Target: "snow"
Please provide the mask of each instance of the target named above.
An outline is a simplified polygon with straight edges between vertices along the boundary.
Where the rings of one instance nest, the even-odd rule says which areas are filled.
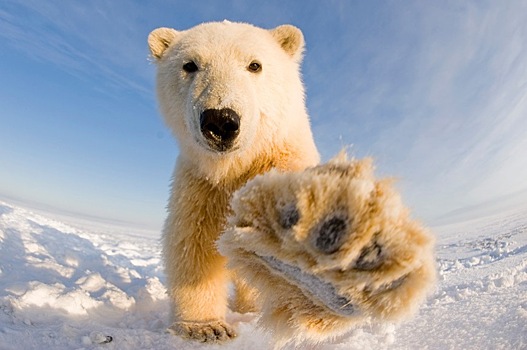
[[[269,349],[273,347],[273,338],[256,327],[257,315],[228,314],[228,320],[237,327],[239,336],[233,342],[223,345],[205,345],[190,343],[167,333],[169,308],[161,265],[159,236],[142,234],[139,229],[117,229],[109,225],[98,225],[81,220],[66,223],[49,215],[39,214],[10,203],[0,202],[0,349]],[[373,324],[353,330],[345,337],[313,349],[527,349],[527,210],[517,210],[432,228],[437,237],[437,256],[440,281],[435,292],[414,318],[403,324]]]

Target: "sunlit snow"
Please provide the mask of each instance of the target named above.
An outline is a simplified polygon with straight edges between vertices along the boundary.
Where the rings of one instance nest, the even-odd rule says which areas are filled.
[[[213,346],[190,343],[167,333],[169,307],[161,263],[159,237],[143,236],[107,225],[85,225],[82,221],[63,223],[49,215],[37,214],[9,203],[0,202],[0,349],[200,349],[272,349],[273,337],[256,328],[257,315],[230,314],[227,319],[238,328],[238,338],[231,343]],[[440,281],[436,291],[413,319],[401,325],[373,324],[350,331],[346,337],[311,349],[527,349],[527,211],[516,210],[485,218],[432,228],[438,238],[437,257]]]

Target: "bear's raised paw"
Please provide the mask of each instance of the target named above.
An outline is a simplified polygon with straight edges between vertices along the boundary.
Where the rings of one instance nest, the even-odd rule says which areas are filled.
[[[229,227],[218,242],[220,250],[228,258],[230,266],[261,292],[258,299],[262,309],[261,326],[271,330],[279,338],[296,341],[308,340],[317,342],[343,333],[372,319],[398,321],[416,310],[435,281],[435,266],[433,252],[433,239],[424,228],[412,220],[389,180],[375,180],[371,160],[347,160],[345,153],[341,154],[326,164],[310,168],[302,172],[284,173],[273,171],[255,178],[235,194],[231,202],[233,214],[229,219]]]
[[[195,322],[177,321],[170,326],[168,330],[171,334],[177,335],[183,338],[208,343],[220,343],[236,337],[236,334],[233,328],[227,324],[221,321],[201,322]]]

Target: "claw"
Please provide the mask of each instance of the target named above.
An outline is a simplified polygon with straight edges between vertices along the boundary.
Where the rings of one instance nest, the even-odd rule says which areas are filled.
[[[176,322],[167,330],[171,333],[180,336],[184,338],[206,343],[219,343],[236,337],[236,333],[227,325],[220,321],[217,321],[208,323],[196,322]]]

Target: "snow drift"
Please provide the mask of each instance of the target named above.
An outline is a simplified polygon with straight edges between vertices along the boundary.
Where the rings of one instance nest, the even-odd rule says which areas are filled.
[[[168,305],[160,257],[160,246],[157,237],[137,235],[133,228],[127,233],[109,226],[86,225],[78,222],[65,224],[47,215],[39,215],[8,203],[0,202],[0,349],[268,349],[273,347],[273,336],[256,329],[256,315],[229,314],[229,319],[238,329],[239,338],[225,345],[203,345],[187,342],[165,332],[168,323]],[[367,349],[371,348],[410,349],[492,349],[527,349],[527,211],[515,211],[491,217],[438,227],[433,230],[438,238],[437,254],[440,282],[436,292],[421,309],[417,317],[402,325],[373,324],[350,331],[346,336],[318,348],[323,349]]]

